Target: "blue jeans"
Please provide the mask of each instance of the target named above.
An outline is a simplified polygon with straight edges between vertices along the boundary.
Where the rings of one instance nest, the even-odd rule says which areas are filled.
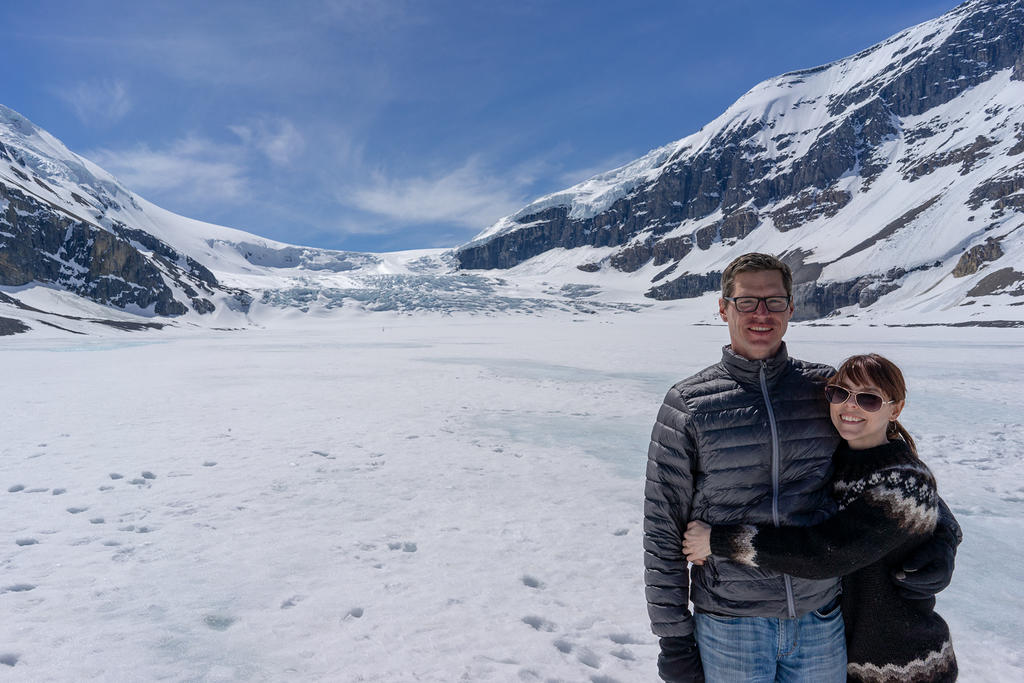
[[[814,611],[798,619],[750,617],[729,617],[698,613],[694,615],[696,635],[707,683],[845,683],[847,659],[843,621],[838,601],[824,612]]]

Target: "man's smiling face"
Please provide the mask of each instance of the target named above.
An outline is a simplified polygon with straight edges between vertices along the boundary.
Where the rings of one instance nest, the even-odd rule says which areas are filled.
[[[757,309],[749,313],[740,313],[731,302],[719,299],[720,315],[728,324],[732,349],[738,355],[750,360],[760,360],[772,357],[778,351],[794,309],[792,304],[783,312],[768,312],[764,302],[759,302]],[[776,270],[740,272],[735,276],[731,297],[750,296],[756,297],[787,296],[781,271]]]

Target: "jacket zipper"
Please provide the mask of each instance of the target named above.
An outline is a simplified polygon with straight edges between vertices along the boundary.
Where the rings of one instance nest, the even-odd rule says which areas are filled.
[[[771,462],[772,482],[772,514],[774,527],[780,527],[779,506],[780,468],[780,447],[777,426],[768,390],[766,377],[767,361],[762,360],[759,375],[760,383],[768,415],[772,438],[772,458]],[[791,577],[787,574],[783,574],[786,593],[788,613],[790,618],[796,618],[795,602],[793,592]]]

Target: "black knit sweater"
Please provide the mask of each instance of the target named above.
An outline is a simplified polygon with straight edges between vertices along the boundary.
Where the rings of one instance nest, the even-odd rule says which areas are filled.
[[[780,527],[743,525],[713,526],[711,536],[712,554],[739,562],[808,578],[843,576],[842,608],[848,647],[848,680],[875,683],[935,683],[956,680],[957,668],[947,625],[934,610],[935,599],[911,600],[901,597],[890,576],[892,569],[899,568],[910,551],[933,533],[938,517],[938,499],[933,475],[901,439],[867,450],[851,450],[844,444],[835,452],[832,491],[840,510],[829,520],[811,527]]]

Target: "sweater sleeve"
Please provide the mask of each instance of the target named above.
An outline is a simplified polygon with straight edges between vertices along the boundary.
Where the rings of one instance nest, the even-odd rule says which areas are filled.
[[[692,618],[688,607],[689,583],[688,564],[682,550],[682,537],[689,517],[693,492],[692,468],[696,450],[689,413],[678,390],[674,388],[669,391],[660,410],[653,431],[648,453],[644,511],[644,548],[646,597],[653,633],[661,638],[687,636],[693,633]]]
[[[711,553],[751,566],[761,567],[801,577],[816,579],[842,576],[875,562],[911,538],[926,538],[933,532],[938,516],[938,501],[933,479],[925,472],[913,467],[897,466],[876,471],[866,478],[847,485],[839,511],[826,521],[809,527],[779,527],[746,525],[714,526],[711,535]]]

